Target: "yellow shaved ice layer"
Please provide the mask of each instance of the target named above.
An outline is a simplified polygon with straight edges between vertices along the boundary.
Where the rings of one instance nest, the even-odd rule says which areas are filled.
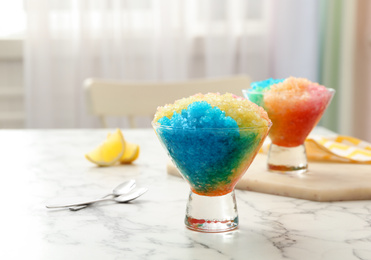
[[[269,125],[271,121],[269,119],[266,111],[252,102],[244,98],[236,96],[230,93],[228,93],[221,95],[218,93],[214,93],[202,94],[200,93],[195,95],[175,101],[174,104],[167,104],[167,105],[158,107],[154,119],[155,124],[160,118],[167,116],[170,120],[174,112],[181,113],[182,110],[187,108],[191,103],[199,101],[205,101],[213,107],[217,107],[225,112],[226,116],[229,116],[234,119],[239,127],[265,127]]]

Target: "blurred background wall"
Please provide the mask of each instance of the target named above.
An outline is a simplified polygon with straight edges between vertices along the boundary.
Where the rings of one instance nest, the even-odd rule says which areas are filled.
[[[14,0],[9,3],[0,2],[0,128],[72,128],[99,127],[99,121],[87,114],[82,89],[82,81],[88,77],[97,77],[126,80],[170,81],[206,77],[218,77],[237,74],[247,74],[254,80],[262,80],[270,77],[281,78],[290,76],[303,77],[336,89],[336,96],[320,124],[334,131],[371,141],[371,82],[370,78],[371,64],[371,3],[367,0],[143,0]],[[125,127],[127,122],[116,119],[118,126]]]

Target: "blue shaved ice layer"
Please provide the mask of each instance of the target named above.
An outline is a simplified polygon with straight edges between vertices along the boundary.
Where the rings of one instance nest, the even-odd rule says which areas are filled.
[[[177,128],[189,129],[208,128],[238,128],[238,124],[234,119],[230,117],[225,115],[225,112],[216,107],[213,108],[210,104],[205,101],[198,101],[190,104],[187,109],[183,109],[181,113],[174,112],[171,119],[164,117],[158,120],[158,124],[159,123],[164,126],[169,126]]]
[[[250,91],[259,91],[269,90],[272,85],[280,83],[284,81],[284,79],[275,79],[269,78],[269,79],[261,81],[259,81],[251,83],[251,87]]]

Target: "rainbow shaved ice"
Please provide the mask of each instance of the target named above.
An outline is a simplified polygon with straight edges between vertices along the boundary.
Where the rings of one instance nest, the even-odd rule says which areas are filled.
[[[251,88],[243,93],[252,101],[261,106],[267,111],[269,116],[273,123],[269,135],[274,144],[285,147],[295,147],[304,143],[305,139],[320,119],[331,99],[333,95],[333,91],[329,91],[326,87],[310,81],[304,78],[290,77],[282,81],[279,81],[266,87],[258,88]]]
[[[154,118],[153,124],[159,138],[183,176],[191,186],[192,191],[200,195],[213,196],[224,195],[231,192],[251,163],[268,133],[271,123],[266,112],[260,107],[248,100],[229,93],[222,95],[215,93],[199,94],[178,100],[171,104],[158,108]]]

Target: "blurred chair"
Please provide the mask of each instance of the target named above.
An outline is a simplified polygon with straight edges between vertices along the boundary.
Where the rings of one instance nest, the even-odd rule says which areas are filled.
[[[112,116],[124,116],[128,117],[131,129],[136,127],[135,116],[154,116],[157,107],[172,103],[178,99],[199,93],[218,92],[222,94],[228,92],[242,97],[242,89],[249,87],[251,82],[250,78],[246,76],[234,76],[230,77],[213,79],[201,79],[176,82],[159,82],[133,81],[115,81],[111,80],[88,78],[84,83],[84,89],[86,93],[88,106],[88,110],[91,114],[99,117],[103,127],[107,127],[107,117]]]

